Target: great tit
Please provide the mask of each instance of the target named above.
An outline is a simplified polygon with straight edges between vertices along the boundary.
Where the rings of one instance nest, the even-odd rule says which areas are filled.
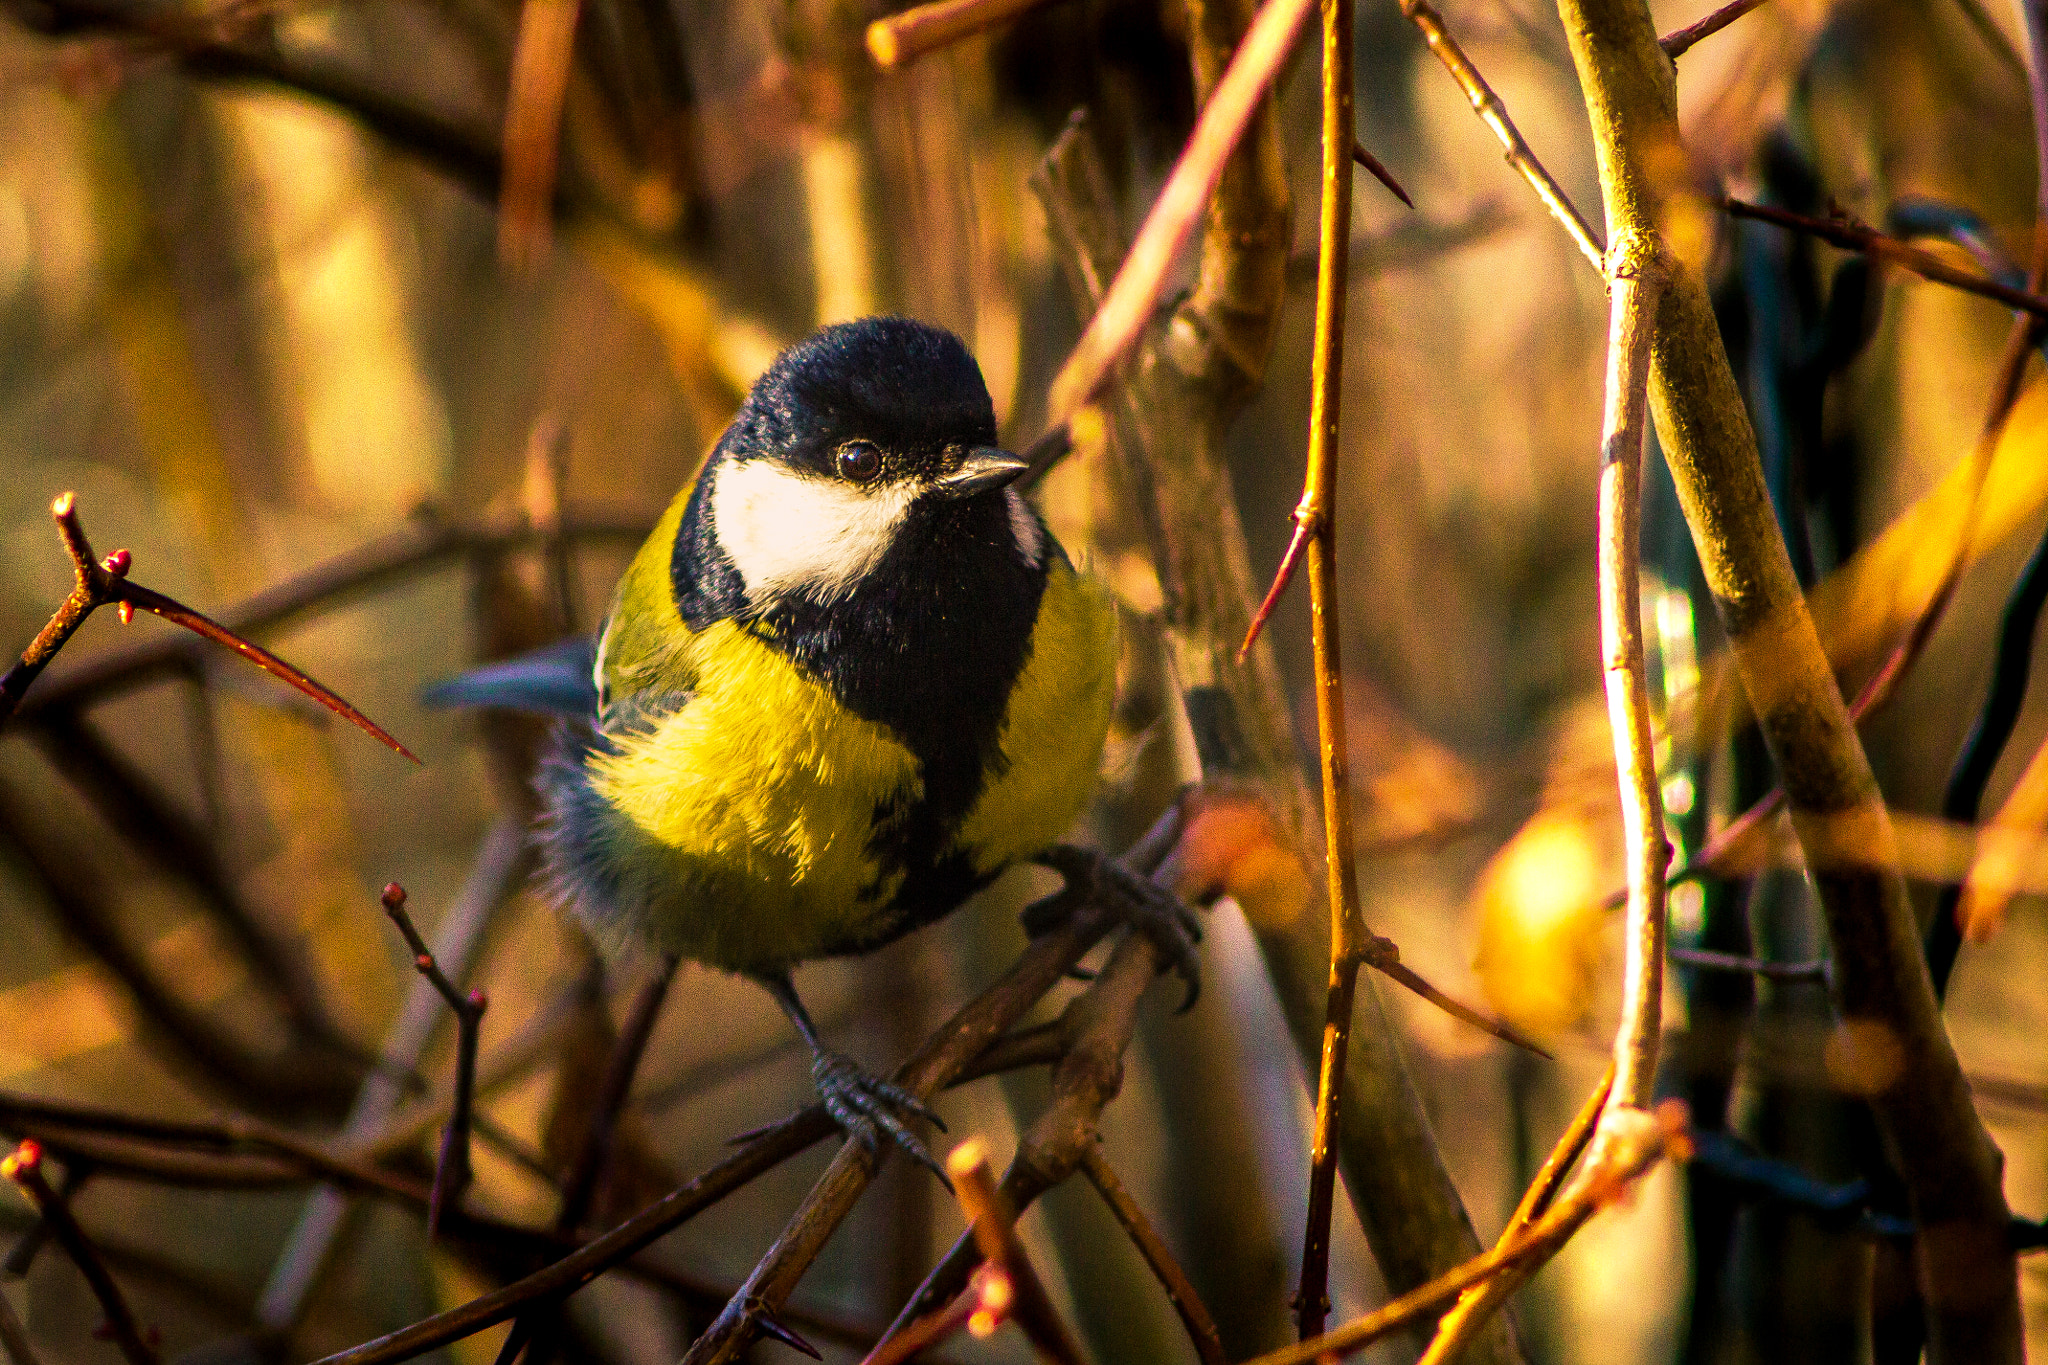
[[[554,712],[568,717],[539,776],[546,880],[599,934],[755,978],[769,989],[813,1051],[813,1076],[834,1119],[872,1146],[884,1131],[929,1165],[930,1156],[891,1108],[932,1117],[915,1098],[826,1048],[790,980],[795,963],[877,948],[950,912],[1016,861],[1038,859],[1076,876],[1073,850],[1053,850],[1090,795],[1104,745],[1114,693],[1115,619],[1107,592],[1077,570],[1013,482],[1028,466],[997,447],[994,408],[975,360],[952,333],[902,318],[875,317],[829,327],[781,354],[754,386],[697,478],[676,497],[622,577],[600,637],[470,673],[429,693],[434,702]],[[1192,987],[1191,919],[1125,885],[1124,908],[1164,937]]]

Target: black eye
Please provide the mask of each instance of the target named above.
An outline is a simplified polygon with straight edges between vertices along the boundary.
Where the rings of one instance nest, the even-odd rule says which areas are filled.
[[[856,483],[866,483],[878,476],[882,469],[882,454],[874,444],[866,441],[852,441],[840,447],[837,453],[837,469],[840,476]]]

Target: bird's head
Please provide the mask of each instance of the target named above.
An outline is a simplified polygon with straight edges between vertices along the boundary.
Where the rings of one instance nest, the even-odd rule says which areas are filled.
[[[907,536],[931,535],[969,523],[988,529],[984,542],[1036,562],[1041,550],[1036,519],[1010,486],[1027,465],[997,447],[993,406],[976,362],[959,339],[947,331],[899,317],[874,317],[828,327],[780,355],[756,384],[723,438],[708,477],[707,508],[716,542],[756,605],[794,594],[824,599],[849,591]]]

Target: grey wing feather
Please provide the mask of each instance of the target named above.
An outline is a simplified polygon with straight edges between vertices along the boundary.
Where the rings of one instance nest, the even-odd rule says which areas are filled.
[[[594,676],[596,641],[586,636],[564,640],[512,659],[485,665],[424,689],[422,699],[427,706],[439,708],[493,708],[545,715],[595,717],[600,699]]]

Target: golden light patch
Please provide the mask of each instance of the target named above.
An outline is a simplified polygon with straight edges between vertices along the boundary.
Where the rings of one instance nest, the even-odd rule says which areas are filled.
[[[1474,967],[1494,1011],[1515,1027],[1539,1037],[1554,1034],[1578,1022],[1591,1002],[1601,953],[1600,942],[1605,918],[1600,905],[1611,879],[1598,837],[1588,820],[1559,812],[1539,812],[1491,861],[1475,889],[1479,919],[1479,944]]]

